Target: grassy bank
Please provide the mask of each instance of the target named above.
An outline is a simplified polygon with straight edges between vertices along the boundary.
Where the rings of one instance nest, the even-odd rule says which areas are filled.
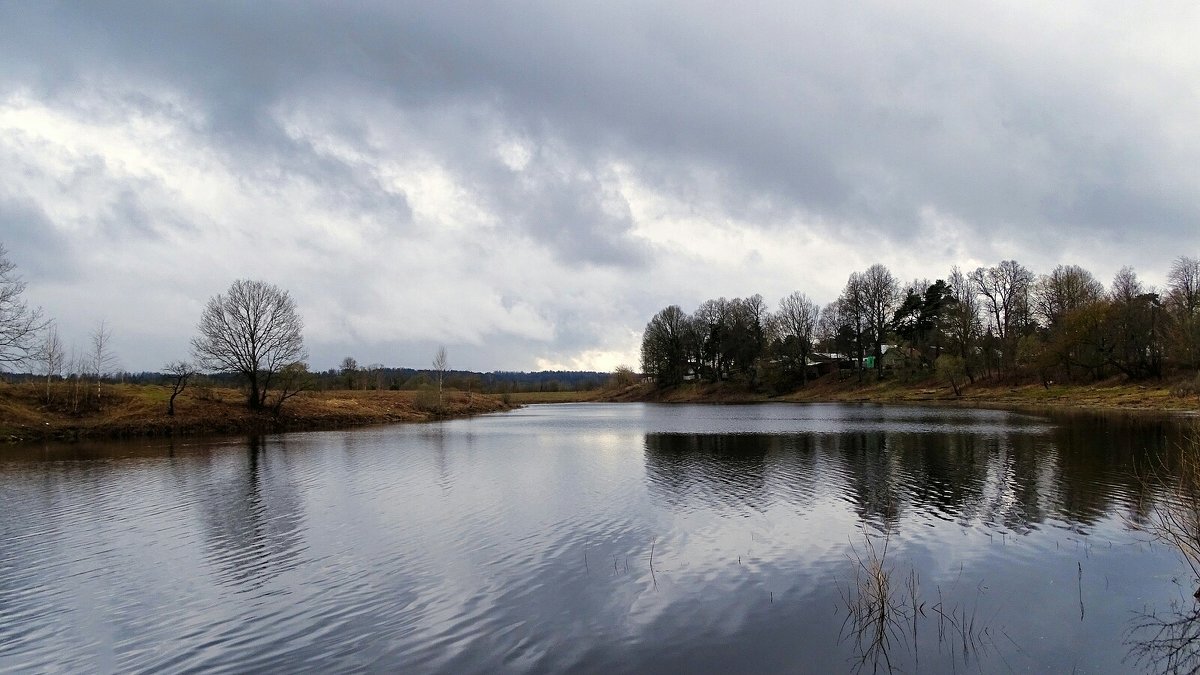
[[[190,388],[176,399],[176,415],[166,415],[170,389],[151,385],[105,385],[97,405],[94,386],[77,404],[66,387],[53,391],[48,402],[44,384],[0,385],[0,441],[18,442],[48,439],[104,438],[182,434],[249,433],[338,428],[396,422],[422,422],[510,410],[515,405],[496,396],[447,391],[439,405],[436,393],[407,391],[351,391],[305,392],[285,403],[279,415],[248,410],[243,393],[234,389]]]
[[[949,386],[934,378],[912,382],[901,382],[890,379],[875,381],[870,376],[860,385],[854,377],[839,380],[835,375],[828,375],[792,392],[776,395],[753,391],[744,385],[733,383],[691,383],[664,389],[645,384],[617,392],[605,392],[604,400],[633,401],[727,403],[744,403],[768,401],[827,402],[927,403],[1012,408],[1056,408],[1146,410],[1174,412],[1200,412],[1200,388],[1193,379],[1132,382],[1116,379],[1098,383],[1071,385],[1057,384],[1045,387],[1040,384],[982,380],[962,385],[959,396]]]
[[[520,405],[550,403],[586,402],[593,401],[609,400],[610,391],[602,389],[591,389],[593,390],[575,391],[541,392],[514,392],[506,395],[511,403]]]
[[[983,380],[961,386],[961,396],[935,378],[913,382],[838,379],[831,374],[790,393],[772,395],[735,383],[691,383],[662,390],[645,383],[624,388],[569,392],[541,392],[494,395],[447,391],[440,405],[435,393],[426,391],[344,391],[306,392],[287,402],[279,415],[246,409],[243,392],[232,389],[190,387],[176,400],[176,416],[166,415],[169,388],[150,385],[105,385],[97,405],[94,389],[72,392],[59,384],[47,401],[45,385],[32,384],[0,385],[0,443],[42,440],[234,433],[259,433],[295,430],[328,429],[397,422],[422,422],[504,411],[525,404],[600,401],[641,401],[687,403],[750,403],[763,401],[921,403],[1028,409],[1064,408],[1200,412],[1200,384],[1194,378],[1137,382],[1117,380],[1081,385],[1043,385]]]

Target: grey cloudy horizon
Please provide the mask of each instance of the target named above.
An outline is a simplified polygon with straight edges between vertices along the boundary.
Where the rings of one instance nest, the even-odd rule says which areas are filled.
[[[203,304],[238,278],[264,279],[291,292],[303,317],[311,367],[327,369],[349,354],[360,362],[426,368],[438,344],[446,344],[452,367],[479,370],[600,369],[636,362],[641,329],[662,306],[761,293],[770,306],[795,289],[823,303],[834,299],[850,273],[880,261],[900,279],[944,277],[954,264],[966,269],[1014,258],[1040,274],[1061,263],[1083,265],[1106,284],[1124,264],[1158,285],[1176,256],[1200,256],[1200,136],[1193,130],[1200,115],[1200,7],[1183,3],[761,3],[631,2],[98,3],[0,2],[0,238],[28,284],[26,297],[56,319],[66,340],[82,346],[98,321],[107,320],[123,368],[150,371],[185,355]]]

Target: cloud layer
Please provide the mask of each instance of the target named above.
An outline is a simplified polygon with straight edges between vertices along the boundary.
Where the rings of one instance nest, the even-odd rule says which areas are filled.
[[[81,345],[94,323],[107,318],[126,369],[153,369],[185,353],[203,302],[238,277],[263,278],[291,290],[305,318],[313,368],[331,367],[347,353],[364,362],[423,367],[437,344],[448,344],[453,366],[481,369],[557,367],[604,368],[635,360],[640,329],[665,304],[761,292],[771,302],[796,288],[830,301],[851,271],[882,261],[902,278],[943,276],[953,263],[969,267],[1015,257],[1038,271],[1062,262],[1083,264],[1105,279],[1126,263],[1155,283],[1178,254],[1200,255],[1200,185],[1191,179],[1199,163],[1200,53],[1189,31],[1200,17],[1191,5],[1140,7],[1119,3],[1000,4],[760,3],[734,12],[724,3],[211,3],[9,3],[0,9],[0,238],[30,283],[28,291]]]

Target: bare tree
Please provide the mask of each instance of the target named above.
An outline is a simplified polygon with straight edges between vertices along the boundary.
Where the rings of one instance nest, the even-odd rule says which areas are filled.
[[[439,346],[432,363],[435,372],[437,377],[439,406],[442,405],[443,386],[445,375],[448,365],[447,353],[444,346]]]
[[[173,361],[165,366],[164,371],[172,388],[172,392],[169,399],[167,416],[174,416],[175,412],[175,401],[177,397],[186,387],[189,380],[195,373],[192,364],[186,361]]]
[[[366,387],[372,388],[378,391],[384,389],[383,372],[385,366],[381,363],[371,363],[366,366],[364,370],[366,377]]]
[[[1190,314],[1200,313],[1200,259],[1185,257],[1178,258],[1173,262],[1168,274],[1168,287],[1172,301],[1178,304],[1182,310]]]
[[[83,380],[88,369],[86,355],[72,342],[70,355],[66,369],[70,380],[69,397],[73,412],[79,412],[80,403],[86,395],[86,386]]]
[[[117,360],[111,349],[111,338],[112,334],[106,320],[102,319],[90,336],[91,348],[87,355],[88,363],[91,373],[95,378],[97,397],[98,402],[101,398],[102,378],[113,370],[117,364]]]
[[[638,377],[631,366],[622,364],[615,368],[609,381],[609,385],[613,388],[622,389],[629,387],[637,383]]]
[[[1131,267],[1125,266],[1115,275],[1108,296],[1110,305],[1107,330],[1114,346],[1109,361],[1129,377],[1161,376],[1162,347],[1160,329],[1161,300],[1155,289],[1145,287]]]
[[[1006,260],[991,268],[978,268],[969,276],[979,294],[985,298],[985,308],[991,319],[991,328],[1004,347],[1003,359],[1010,363],[1014,362],[1016,341],[1029,322],[1029,297],[1034,281],[1033,273],[1015,260]]]
[[[44,337],[38,350],[38,356],[46,373],[46,399],[48,403],[51,396],[51,383],[54,377],[61,376],[66,360],[65,349],[55,323],[50,321],[47,326]]]
[[[944,325],[947,336],[949,349],[963,360],[962,367],[965,375],[973,381],[973,372],[972,363],[975,357],[975,349],[983,331],[980,320],[981,307],[978,294],[970,279],[955,265],[947,279],[952,301],[947,308],[947,319]]]
[[[647,325],[643,333],[641,349],[641,366],[644,373],[654,378],[658,387],[667,387],[682,383],[688,373],[688,353],[686,339],[689,326],[691,322],[677,305],[671,305],[657,313]]]
[[[1099,300],[1104,296],[1104,287],[1088,270],[1076,265],[1058,265],[1052,272],[1039,278],[1033,288],[1033,295],[1035,310],[1047,328],[1053,329],[1058,327],[1070,313]]]
[[[812,348],[819,312],[818,306],[802,292],[796,291],[782,299],[776,318],[782,334],[780,336],[785,344],[795,344],[800,367],[802,385],[807,383],[807,364]]]
[[[284,402],[304,391],[312,388],[312,378],[306,363],[299,361],[285,365],[279,372],[276,400],[272,407],[274,413],[278,415]]]
[[[225,294],[212,297],[202,314],[198,329],[200,334],[191,341],[196,362],[201,367],[211,370],[238,373],[246,379],[249,386],[247,404],[252,409],[262,409],[266,404],[267,395],[275,377],[283,369],[306,359],[302,335],[302,321],[289,294],[276,286],[262,281],[236,280]]]
[[[1180,257],[1173,262],[1167,278],[1166,302],[1170,324],[1168,333],[1172,354],[1182,364],[1193,367],[1200,366],[1200,258]]]
[[[7,259],[7,250],[0,243],[0,364],[20,364],[35,355],[38,347],[38,334],[47,325],[40,308],[30,308],[22,297],[26,285],[16,273],[16,265]]]
[[[860,275],[866,307],[866,324],[873,350],[874,366],[878,377],[882,379],[882,347],[890,327],[890,321],[894,314],[899,301],[899,284],[886,266],[876,263]]]
[[[816,328],[816,336],[819,348],[824,351],[836,353],[840,351],[839,344],[839,336],[844,325],[839,302],[835,301],[827,304],[821,308]]]
[[[350,356],[346,356],[342,361],[340,365],[341,373],[345,379],[347,389],[357,389],[356,383],[359,377],[359,367],[356,359]]]
[[[842,322],[852,331],[856,368],[859,382],[862,382],[865,357],[865,338],[868,332],[867,326],[869,309],[865,283],[861,274],[856,272],[851,274],[838,301]]]

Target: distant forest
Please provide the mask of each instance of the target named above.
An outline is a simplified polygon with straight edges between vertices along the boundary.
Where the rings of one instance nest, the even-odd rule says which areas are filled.
[[[840,377],[918,379],[938,373],[958,390],[958,383],[981,378],[1079,383],[1120,376],[1135,380],[1196,371],[1200,366],[1200,259],[1181,256],[1171,264],[1164,289],[1143,284],[1129,266],[1121,269],[1107,287],[1081,266],[1063,264],[1040,276],[1012,259],[966,273],[955,266],[944,279],[901,282],[881,263],[850,275],[838,299],[821,307],[800,291],[789,294],[773,312],[761,296],[707,300],[689,314],[675,304],[658,311],[645,328],[641,352],[643,372],[664,387],[690,380],[743,382],[752,386],[782,391],[804,386],[810,378],[836,371]]]
[[[448,370],[443,374],[446,388],[483,393],[511,393],[577,391],[589,391],[602,387],[612,379],[613,374],[590,371],[541,371],[535,372],[501,371],[484,373],[465,371]],[[437,374],[432,370],[421,370],[409,368],[390,368],[374,366],[360,367],[355,364],[352,368],[335,368],[311,373],[308,390],[417,390],[437,387]],[[161,384],[169,378],[168,374],[157,372],[118,372],[105,375],[102,380],[107,383]],[[236,388],[245,384],[238,373],[216,373],[197,377],[199,384]],[[29,373],[3,374],[9,382],[44,380],[45,375]]]

